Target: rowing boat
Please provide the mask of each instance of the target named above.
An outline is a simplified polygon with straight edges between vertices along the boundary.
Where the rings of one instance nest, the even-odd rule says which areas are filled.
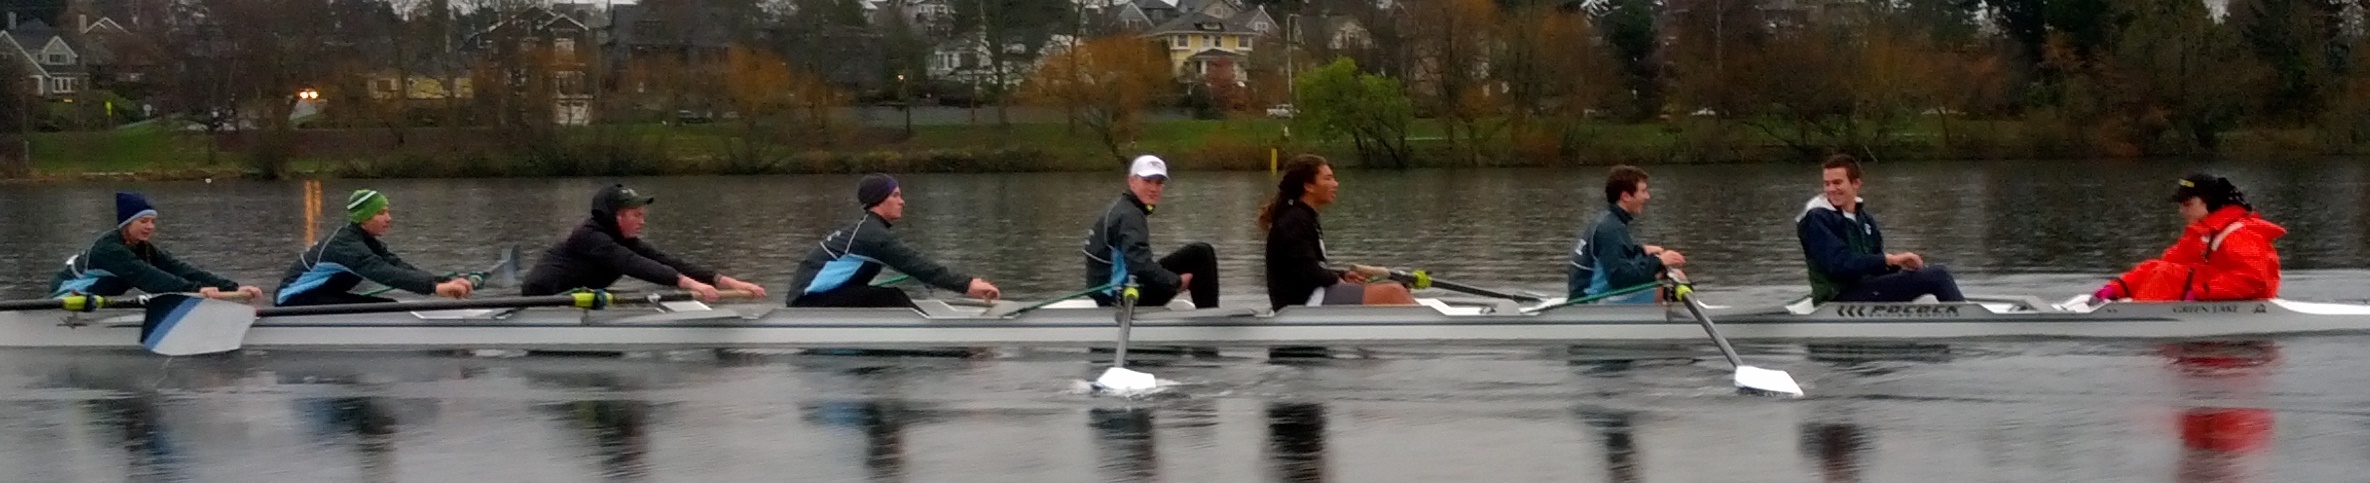
[[[458,310],[261,318],[246,332],[246,347],[270,349],[443,349],[646,350],[728,348],[895,346],[1100,346],[1112,343],[1115,311],[1073,301],[1011,316],[989,316],[999,308],[925,299],[917,309],[785,308],[770,304],[708,305],[693,303],[644,308]],[[1859,341],[2010,338],[2090,338],[2187,339],[2370,331],[2370,306],[2292,301],[2079,304],[2043,302],[2032,298],[1988,298],[1968,303],[1847,303],[1709,307],[1728,339],[1754,341]],[[1293,307],[1277,312],[1246,309],[1139,309],[1131,337],[1136,344],[1218,346],[1560,343],[1696,341],[1704,334],[1684,310],[1664,305],[1586,305],[1534,314],[1512,300],[1423,299],[1420,306]],[[129,310],[85,313],[50,311],[0,312],[0,347],[135,348],[141,315]]]

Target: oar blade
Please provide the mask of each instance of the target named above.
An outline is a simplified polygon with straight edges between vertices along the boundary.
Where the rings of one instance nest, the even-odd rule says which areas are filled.
[[[239,303],[175,294],[155,296],[147,301],[141,341],[142,345],[153,353],[169,356],[182,356],[225,352],[239,349],[248,330],[257,320],[255,308]]]
[[[1749,366],[1739,366],[1735,373],[1735,384],[1741,389],[1771,394],[1779,394],[1798,397],[1803,396],[1804,392],[1792,377],[1786,372]]]
[[[1151,393],[1159,388],[1157,378],[1150,374],[1119,367],[1111,367],[1093,382],[1093,388],[1096,393],[1113,396],[1128,397]]]

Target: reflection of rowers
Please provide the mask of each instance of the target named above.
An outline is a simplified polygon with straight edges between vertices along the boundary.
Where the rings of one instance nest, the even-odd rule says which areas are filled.
[[[2270,446],[2274,428],[2274,412],[2263,407],[2229,406],[2196,406],[2184,408],[2177,417],[2182,443],[2177,481],[2184,483],[2229,483],[2250,481],[2253,471],[2248,467]],[[2263,385],[2278,360],[2277,346],[2267,341],[2173,344],[2165,346],[2162,351],[2172,362],[2182,385],[2192,397],[2206,396],[2218,400],[2255,400],[2263,397]]]

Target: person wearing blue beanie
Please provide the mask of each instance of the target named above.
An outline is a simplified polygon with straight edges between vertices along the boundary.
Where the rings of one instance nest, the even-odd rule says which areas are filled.
[[[175,293],[197,293],[208,298],[222,298],[235,294],[251,298],[261,297],[258,287],[245,286],[180,261],[153,243],[159,211],[138,193],[122,192],[115,195],[115,227],[102,235],[86,250],[68,259],[59,273],[54,277],[50,287],[52,298],[79,295],[100,296],[119,296],[135,289],[152,294]]]

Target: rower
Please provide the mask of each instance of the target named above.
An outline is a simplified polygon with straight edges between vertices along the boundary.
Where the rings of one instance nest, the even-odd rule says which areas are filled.
[[[972,297],[993,301],[1001,296],[999,289],[986,280],[958,273],[927,258],[898,239],[892,229],[893,223],[903,218],[905,202],[895,178],[876,173],[864,176],[859,182],[855,197],[863,209],[859,219],[827,236],[801,262],[790,286],[800,289],[786,304],[792,307],[862,307],[913,308],[913,302],[903,290],[891,287],[876,287],[866,283],[878,275],[884,265],[895,269],[929,285],[949,290],[960,290]]]
[[[365,189],[353,192],[346,207],[350,223],[335,230],[302,253],[276,290],[276,306],[295,306],[395,302],[390,299],[349,292],[364,280],[406,291],[460,299],[469,297],[474,283],[466,276],[441,277],[414,267],[389,250],[380,239],[391,229],[392,220],[387,197],[377,191]]]
[[[1139,285],[1139,305],[1164,306],[1181,292],[1190,292],[1191,301],[1197,309],[1218,307],[1219,282],[1215,249],[1207,243],[1190,243],[1156,261],[1151,248],[1148,218],[1158,204],[1169,176],[1163,159],[1146,154],[1132,160],[1128,178],[1128,190],[1121,193],[1091,225],[1081,250],[1085,257],[1085,283],[1090,287],[1106,287],[1102,291],[1088,295],[1100,306],[1116,306],[1119,287],[1132,274]]]
[[[2280,284],[2280,259],[2273,241],[2287,234],[2284,228],[2261,218],[2244,197],[2243,193],[2225,178],[2194,173],[2179,180],[2171,198],[2188,224],[2176,242],[2158,258],[2146,261],[2093,292],[2096,301],[2128,300],[2153,301],[2195,300],[2214,301],[2263,300],[2277,297]]]
[[[1908,252],[1884,253],[1882,233],[1875,218],[1866,211],[1864,200],[1858,196],[1863,185],[1861,166],[1850,155],[1836,154],[1823,163],[1823,195],[1810,200],[1796,220],[1799,238],[1806,258],[1814,303],[1839,302],[1908,302],[1930,295],[1943,302],[1965,301],[1955,280],[1944,266],[1927,265],[1919,254]]]
[[[1346,269],[1330,268],[1318,212],[1337,200],[1339,184],[1326,158],[1312,154],[1300,154],[1286,164],[1275,193],[1258,214],[1259,226],[1266,234],[1266,274],[1272,310],[1294,305],[1412,305],[1417,303],[1406,285],[1387,282],[1388,271],[1383,268],[1353,264]]]
[[[655,197],[643,196],[621,184],[604,187],[598,191],[591,202],[590,216],[562,241],[546,250],[538,264],[523,278],[522,296],[550,295],[576,290],[606,290],[622,277],[628,276],[658,285],[678,287],[691,293],[699,301],[714,302],[720,298],[719,290],[742,290],[760,299],[766,296],[761,286],[734,279],[660,251],[642,238],[649,206],[655,202]]]
[[[257,287],[241,285],[228,279],[182,262],[153,243],[158,213],[140,193],[116,193],[116,227],[102,235],[81,253],[66,260],[64,268],[54,277],[50,287],[51,297],[63,297],[77,295],[118,296],[135,289],[151,294],[180,293],[197,293],[208,298],[220,298],[229,294],[243,294],[251,298],[260,298],[262,292]]]
[[[1630,228],[1637,216],[1641,215],[1650,196],[1647,173],[1636,167],[1620,165],[1611,169],[1604,186],[1605,211],[1580,233],[1570,261],[1567,283],[1568,298],[1575,299],[1602,294],[1623,288],[1653,283],[1667,270],[1674,270],[1686,264],[1681,252],[1653,245],[1642,245],[1635,240]],[[1655,291],[1641,291],[1631,295],[1608,298],[1600,303],[1650,303],[1656,300]]]

